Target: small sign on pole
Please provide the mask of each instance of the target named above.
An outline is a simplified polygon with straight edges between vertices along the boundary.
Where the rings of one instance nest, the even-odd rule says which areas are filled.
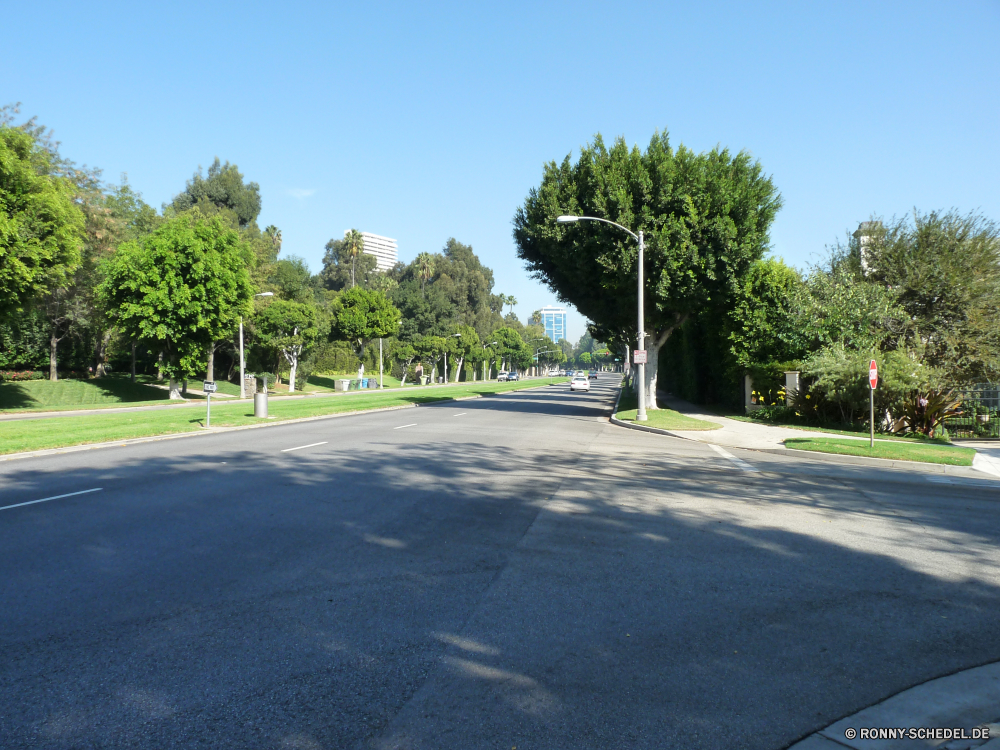
[[[213,381],[204,381],[203,386],[203,392],[206,393],[207,404],[206,423],[206,428],[210,428],[210,412],[211,394],[217,391],[217,384]]]
[[[870,402],[870,448],[874,449],[874,391],[877,387],[878,383],[878,370],[876,361],[872,359],[869,366]]]
[[[647,364],[647,350],[634,350],[634,364]]]

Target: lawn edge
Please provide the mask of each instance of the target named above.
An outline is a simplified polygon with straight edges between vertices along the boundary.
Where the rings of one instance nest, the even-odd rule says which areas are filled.
[[[330,414],[286,419],[246,425],[212,428],[202,428],[188,432],[166,433],[123,440],[106,441],[95,443],[85,443],[6,454],[0,454],[0,462],[46,456],[105,448],[124,447],[149,442],[200,436],[298,423],[414,408],[444,403],[451,401],[463,401],[484,398],[480,393],[467,396],[447,397],[441,398],[428,404],[408,404],[347,411]],[[498,395],[548,387],[553,384],[547,383],[502,391],[491,395]]]
[[[836,453],[827,451],[812,450],[788,447],[786,444],[785,450],[800,454],[819,454],[825,456],[836,456],[839,458],[849,458],[856,459],[867,462],[875,461],[889,463],[922,464],[927,464],[939,466],[949,466],[959,468],[972,468],[978,451],[973,448],[974,452],[969,464],[962,464],[948,463],[915,459],[897,458],[888,458],[861,456],[849,453]],[[897,441],[884,441],[887,442],[899,442]],[[799,440],[804,438],[793,438]]]

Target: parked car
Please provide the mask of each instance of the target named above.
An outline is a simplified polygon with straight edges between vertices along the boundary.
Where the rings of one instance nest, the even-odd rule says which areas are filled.
[[[591,370],[589,374],[589,379],[597,380],[597,371],[595,370]]]
[[[519,381],[519,375],[517,371],[509,371],[507,374],[507,381]]]
[[[570,383],[570,390],[573,391],[581,390],[590,392],[590,382],[587,376],[581,375],[575,375]]]
[[[508,380],[508,371],[498,371],[497,378],[497,382],[504,382]]]

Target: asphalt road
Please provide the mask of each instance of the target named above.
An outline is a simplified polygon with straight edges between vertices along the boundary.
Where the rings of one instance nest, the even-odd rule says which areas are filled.
[[[990,480],[945,479],[732,450],[734,461],[706,445],[622,429],[607,423],[616,380],[608,376],[588,396],[560,386],[470,401],[0,463],[0,622],[0,748],[684,748],[781,748],[839,718],[924,680],[1000,659],[1000,485]],[[88,490],[93,491],[15,508],[7,506]]]

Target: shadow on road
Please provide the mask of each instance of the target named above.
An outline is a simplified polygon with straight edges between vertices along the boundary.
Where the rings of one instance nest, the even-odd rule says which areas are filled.
[[[15,748],[40,739],[50,746],[413,747],[590,747],[777,748],[915,683],[1000,658],[1000,571],[994,491],[932,487],[905,498],[888,480],[863,487],[821,478],[746,476],[699,447],[615,431],[599,438],[563,431],[541,446],[498,445],[494,442],[359,443],[351,452],[319,455],[233,451],[142,459],[112,469],[84,468],[71,472],[75,485],[108,487],[106,496],[0,513],[0,568],[6,590],[0,630],[5,657],[0,670],[0,732]],[[497,409],[590,420],[607,410],[600,393],[582,398],[537,391],[464,403],[462,409]],[[41,493],[50,476],[25,464],[4,477],[21,494]]]

